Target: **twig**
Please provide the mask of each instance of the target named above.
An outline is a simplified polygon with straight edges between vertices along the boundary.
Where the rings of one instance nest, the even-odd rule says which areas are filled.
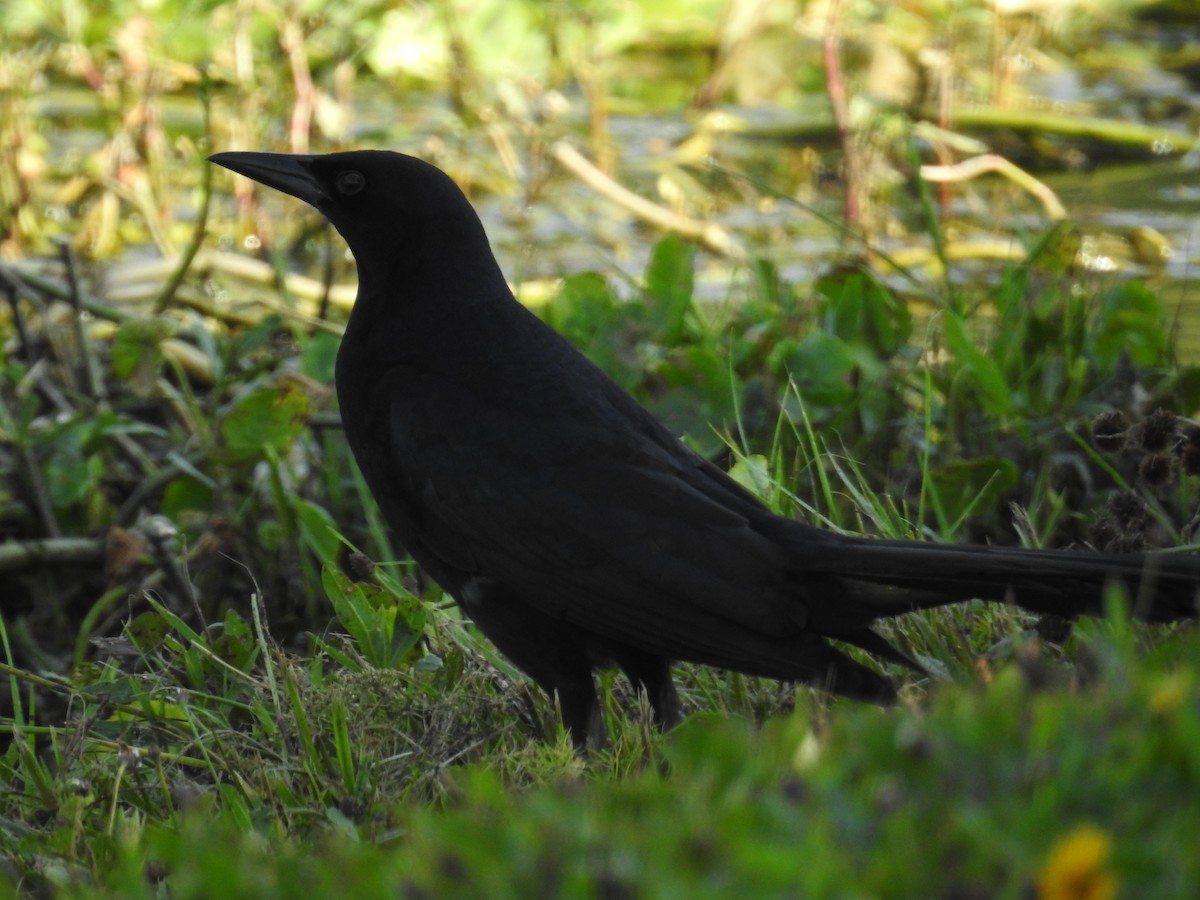
[[[84,324],[84,307],[78,283],[74,255],[68,243],[64,242],[60,246],[60,255],[65,268],[67,279],[67,298],[74,311],[74,325],[80,358],[77,377],[79,389],[95,401],[102,401],[104,397],[103,381],[98,374],[98,368]]]
[[[287,58],[292,78],[295,95],[289,127],[290,144],[293,153],[307,153],[309,149],[309,139],[315,102],[315,88],[309,67],[305,36],[297,19],[300,13],[296,5],[288,4],[278,37],[279,43]]]
[[[157,717],[153,711],[156,707],[139,704],[129,704],[113,701],[111,696],[79,688],[64,677],[53,678],[40,675],[0,661],[0,674],[44,688],[80,698],[92,703],[103,706],[107,710],[123,712],[142,721],[152,721]],[[175,760],[190,765],[201,764],[200,760],[190,760],[179,755]],[[116,743],[92,739],[92,743],[99,747],[105,745],[117,748]],[[207,766],[209,762],[202,762]]]
[[[318,306],[316,317],[319,322],[325,323],[328,317],[330,305],[331,293],[334,287],[334,277],[335,273],[334,260],[334,254],[330,236],[331,229],[327,227],[323,230],[323,241],[324,245],[323,260],[322,283],[324,288]]]
[[[662,229],[675,232],[690,240],[694,240],[713,252],[735,259],[745,258],[746,254],[739,244],[720,226],[714,223],[707,223],[679,215],[636,194],[616,182],[598,169],[565,141],[559,140],[552,147],[551,153],[559,163],[599,193],[629,210],[637,217]]]
[[[1059,113],[1040,110],[999,108],[958,103],[951,108],[954,127],[960,131],[1006,130],[1028,133],[1050,134],[1072,139],[1093,141],[1113,146],[1137,147],[1159,158],[1182,155],[1198,145],[1196,135],[1150,124]],[[919,110],[919,114],[931,119],[930,110]]]
[[[82,309],[93,315],[106,320],[119,323],[128,321],[136,317],[77,290],[73,291],[62,283],[32,271],[24,271],[20,268],[11,264],[0,263],[0,279],[7,280],[50,298],[71,302],[73,296],[80,304]]]
[[[60,415],[73,418],[79,415],[80,411],[58,388],[51,379],[46,367],[34,364],[28,377],[33,380],[38,390],[45,399],[54,406]],[[150,458],[132,436],[118,431],[110,432],[108,437],[131,464],[145,474],[152,470],[154,466]],[[95,403],[95,411],[106,411],[111,408],[106,399],[102,398]]]
[[[0,282],[2,282],[7,301],[10,309],[20,345],[20,353],[28,365],[32,365],[34,361],[32,347],[25,320],[20,308],[16,285],[0,272]]]
[[[148,474],[129,494],[118,509],[112,520],[115,525],[126,527],[135,522],[142,505],[147,499],[161,491],[176,478],[186,471],[175,463],[167,463],[158,470]]]
[[[207,250],[199,253],[199,267],[208,266],[229,275],[265,284],[273,284],[275,280],[275,269],[268,263],[233,253]],[[326,292],[325,286],[318,280],[289,272],[285,277],[286,291],[297,298],[319,303]],[[328,289],[329,304],[348,311],[353,305],[357,288],[351,285],[335,285]],[[288,309],[280,303],[279,310],[284,313]]]
[[[192,264],[206,235],[212,190],[214,165],[202,163],[201,202],[192,236],[179,261],[171,277],[163,287],[152,307],[155,315],[161,315],[169,305]],[[210,82],[206,70],[202,69],[199,90],[202,109],[204,135],[207,140],[211,133],[211,115]]]
[[[195,588],[184,570],[176,559],[171,542],[178,536],[177,530],[166,516],[154,515],[147,518],[141,525],[140,529],[150,544],[152,552],[167,580],[181,598],[195,611],[199,612]],[[203,626],[203,615],[199,620]]]
[[[16,446],[17,455],[32,506],[47,536],[51,538],[60,538],[62,533],[55,516],[45,483],[42,477],[36,457],[23,438]]]
[[[123,184],[120,180],[109,175],[100,175],[97,180],[106,192],[127,203],[140,212],[154,244],[162,254],[170,254],[174,252],[174,244],[159,220],[159,209],[153,196],[146,190],[135,190]]]
[[[104,542],[95,538],[57,537],[27,541],[11,541],[0,543],[0,573],[6,574],[37,567],[55,567],[67,565],[96,565],[103,561]]]
[[[859,156],[850,122],[840,58],[840,37],[839,32],[840,0],[830,0],[822,46],[827,90],[834,117],[839,143],[842,149],[844,178],[844,218],[847,225],[853,229],[860,220],[858,200],[859,180]]]
[[[933,70],[932,75],[936,78],[938,111],[937,130],[944,134],[949,133],[953,125],[952,108],[956,87],[954,76],[954,68],[951,55],[943,50],[925,54],[927,65],[932,65]],[[947,183],[942,183],[938,190],[939,217],[944,220],[950,207],[951,199],[951,186]],[[941,165],[953,165],[953,156],[948,145],[942,141],[933,141],[932,149]]]
[[[251,312],[235,310],[212,300],[199,291],[182,286],[176,293],[176,301],[178,305],[195,311],[217,322],[221,322],[236,328],[246,328],[255,326],[262,322],[263,315],[258,311]]]
[[[1046,210],[1048,216],[1055,220],[1065,219],[1067,215],[1066,209],[1052,189],[1005,158],[995,154],[986,154],[961,161],[954,165],[928,165],[920,167],[920,174],[926,181],[939,182],[964,181],[985,173],[994,172],[1004,176],[1040,201]]]

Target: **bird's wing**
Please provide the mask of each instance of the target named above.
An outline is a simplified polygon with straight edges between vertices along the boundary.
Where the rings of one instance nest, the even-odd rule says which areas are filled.
[[[539,416],[536,404],[515,409],[442,380],[434,387],[409,374],[404,385],[381,385],[380,396],[387,397],[392,477],[414,508],[420,543],[444,565],[469,577],[505,584],[539,609],[587,631],[667,655],[732,663],[738,656],[737,632],[780,638],[804,630],[800,604],[779,602],[787,591],[786,570],[779,547],[754,529],[745,512],[751,502],[706,471],[707,464],[673,439],[648,417],[635,423],[620,417],[611,428],[596,410],[568,422],[560,415]]]

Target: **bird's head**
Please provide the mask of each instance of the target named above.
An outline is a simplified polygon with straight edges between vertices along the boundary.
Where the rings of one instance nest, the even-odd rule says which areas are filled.
[[[417,158],[393,152],[366,150],[328,154],[286,154],[255,152],[223,152],[209,157],[209,161],[307,202],[325,215],[350,245],[361,271],[369,258],[386,258],[388,254],[402,253],[427,240],[455,243],[483,234],[478,218],[457,185],[441,170]]]

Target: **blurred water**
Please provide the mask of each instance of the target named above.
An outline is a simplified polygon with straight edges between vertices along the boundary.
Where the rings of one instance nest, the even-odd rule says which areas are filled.
[[[840,156],[833,146],[809,148],[724,134],[713,141],[711,158],[680,164],[675,149],[693,134],[693,123],[678,114],[610,116],[606,139],[616,155],[615,179],[645,198],[670,206],[661,189],[692,191],[690,215],[718,222],[753,252],[771,258],[786,281],[802,287],[835,262],[863,252],[863,245],[841,231],[843,185],[836,176]],[[636,282],[659,235],[543,156],[536,172],[506,173],[485,129],[466,129],[441,95],[394,97],[383,88],[363,86],[354,129],[355,145],[391,148],[419,155],[438,153],[466,161],[486,175],[471,195],[508,277],[514,281],[557,277],[584,270],[604,271],[618,286]],[[1159,232],[1171,250],[1160,266],[1145,266],[1129,259],[1113,260],[1120,273],[1106,276],[1099,266],[1088,289],[1100,289],[1105,277],[1145,277],[1173,306],[1181,361],[1200,365],[1200,185],[1194,157],[1041,176],[1065,204],[1071,221],[1090,234],[1121,236],[1138,227]],[[1031,244],[1051,223],[1032,199],[994,175],[955,187],[949,212],[955,234],[966,239],[992,236]],[[873,201],[871,221],[878,245],[890,252],[931,244],[910,174],[884,160],[870,176],[886,188]],[[41,110],[56,109],[45,130],[59,179],[65,178],[105,141],[101,121],[91,121],[85,99],[72,90],[40,97]],[[736,262],[703,253],[698,256],[697,297],[704,303],[722,303],[737,294],[733,283],[746,272]],[[1066,101],[1100,98],[1116,106],[1130,101],[1127,96],[1076,78],[1060,78],[1045,88]],[[179,220],[193,217],[198,163],[188,160],[167,176],[179,188],[172,204]],[[559,130],[587,153],[586,118],[579,98],[569,98]],[[195,109],[168,97],[163,123],[176,133],[196,134],[201,123]],[[950,276],[961,283],[995,279],[1000,265],[961,265]],[[213,235],[233,216],[233,206],[224,194],[213,204]],[[772,124],[771,109],[729,110],[757,125]],[[529,164],[530,146],[515,127],[506,127],[522,164]],[[917,267],[911,273],[936,297],[941,279]],[[263,202],[283,216],[294,206],[287,198],[264,195]],[[527,203],[523,194],[532,182],[539,184],[535,203]],[[129,257],[156,253],[153,248],[129,248]],[[795,112],[779,109],[773,115],[782,124]]]

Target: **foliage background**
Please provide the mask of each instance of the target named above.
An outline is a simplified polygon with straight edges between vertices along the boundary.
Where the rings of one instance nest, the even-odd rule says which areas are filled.
[[[984,3],[328,3],[8,2],[0,26],[0,288],[8,299],[0,389],[0,626],[6,679],[0,832],[4,878],[29,895],[294,896],[300,889],[378,894],[783,894],[1111,896],[1179,896],[1195,883],[1197,685],[1193,634],[1146,630],[1122,615],[1071,629],[973,605],[905,619],[893,636],[940,676],[907,686],[901,712],[848,707],[791,687],[684,667],[679,677],[693,721],[667,737],[652,731],[639,699],[605,675],[611,748],[580,761],[557,735],[553,708],[462,622],[443,594],[399,559],[340,437],[330,384],[338,334],[352,296],[353,264],[316,216],[202,164],[211,149],[325,150],[382,145],[413,151],[450,171],[478,205],[519,294],[681,434],[785,513],[847,530],[895,536],[1128,549],[1192,541],[1198,372],[1175,348],[1175,298],[1189,291],[1187,250],[1152,229],[1053,215],[1029,182],[995,179],[939,188],[921,167],[990,152],[1050,181],[1063,170],[1140,162],[1139,178],[1186,171],[1195,64],[1168,36],[1195,20],[1165,4],[1072,3],[1003,11]],[[673,216],[674,234],[651,227],[582,179],[564,145]],[[1084,86],[1045,116],[1046,90],[1064,70]]]

